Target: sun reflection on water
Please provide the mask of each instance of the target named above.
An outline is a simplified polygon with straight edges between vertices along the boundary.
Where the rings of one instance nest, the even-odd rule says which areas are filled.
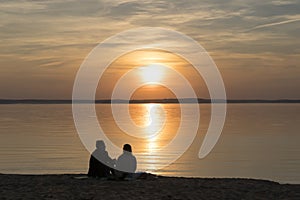
[[[145,104],[146,112],[147,113],[144,117],[144,124],[146,124],[145,129],[145,134],[149,135],[150,136],[147,140],[147,146],[148,152],[152,152],[158,148],[157,141],[162,130],[164,126],[165,118],[164,112],[163,109],[160,104]]]
[[[174,105],[150,103],[148,104],[131,104],[131,114],[133,121],[136,125],[140,127],[140,131],[138,135],[142,135],[143,139],[138,138],[132,143],[135,148],[135,152],[140,156],[138,165],[140,170],[154,173],[157,169],[164,165],[168,160],[171,152],[164,152],[163,156],[161,150],[167,146],[177,133],[178,127],[180,124],[181,116],[180,109],[180,105]]]

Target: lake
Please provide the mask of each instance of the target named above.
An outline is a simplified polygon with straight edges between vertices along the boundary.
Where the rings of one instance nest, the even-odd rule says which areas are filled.
[[[193,142],[180,158],[166,168],[159,169],[170,155],[170,152],[161,153],[156,155],[149,153],[166,145],[176,136],[176,132],[182,121],[189,123],[195,122],[192,115],[181,116],[179,104],[130,104],[129,109],[133,122],[139,126],[147,126],[143,133],[151,132],[151,123],[165,121],[156,139],[140,139],[129,136],[116,125],[109,104],[97,104],[96,109],[99,122],[106,135],[113,143],[121,148],[124,143],[130,143],[133,147],[134,154],[138,156],[138,171],[146,171],[168,176],[201,177],[240,177],[266,179],[287,183],[300,183],[300,116],[300,104],[228,104],[227,115],[224,128],[219,140],[209,155],[203,159],[198,159],[198,153],[210,121],[210,104],[199,104],[201,117],[197,134]],[[74,124],[71,104],[12,104],[10,105],[0,105],[0,173],[39,174],[86,173],[88,168],[89,154],[79,137]],[[108,148],[110,156],[114,158],[119,155],[121,151],[112,151]],[[189,125],[182,128],[186,134],[190,133]],[[120,110],[129,105],[119,104]],[[124,119],[125,126],[129,119]]]

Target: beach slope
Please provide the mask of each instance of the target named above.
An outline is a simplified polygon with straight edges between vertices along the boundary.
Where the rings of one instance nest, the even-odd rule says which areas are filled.
[[[135,200],[139,199],[143,200],[150,199],[196,199],[198,200],[203,199],[207,200],[212,199],[280,199],[300,199],[300,184],[281,184],[274,182],[262,180],[246,179],[236,179],[220,178],[216,179],[210,178],[189,178],[165,177],[150,175],[145,178],[132,181],[101,180],[92,178],[85,178],[84,175],[75,174],[63,175],[18,175],[0,174],[0,199],[107,199],[111,200],[116,199],[130,199]]]

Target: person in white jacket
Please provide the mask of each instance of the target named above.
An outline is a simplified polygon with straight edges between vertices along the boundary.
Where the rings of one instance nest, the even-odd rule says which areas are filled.
[[[118,179],[123,179],[132,178],[136,170],[137,164],[136,157],[132,154],[132,150],[131,145],[127,144],[126,143],[123,147],[123,154],[119,156],[116,162],[116,172],[115,174]]]

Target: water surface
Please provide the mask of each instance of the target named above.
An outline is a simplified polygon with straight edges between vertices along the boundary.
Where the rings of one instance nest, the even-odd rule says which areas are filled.
[[[210,154],[203,159],[198,159],[198,153],[208,126],[210,118],[210,104],[200,104],[201,118],[196,138],[187,151],[174,163],[168,167],[157,170],[160,165],[164,164],[171,153],[179,153],[175,150],[157,155],[148,153],[167,144],[175,135],[182,120],[193,123],[195,119],[189,115],[181,116],[179,104],[130,104],[130,113],[134,122],[139,126],[143,126],[166,120],[156,140],[142,140],[128,136],[116,124],[112,116],[110,105],[106,104],[97,104],[96,108],[99,121],[108,138],[120,147],[125,143],[131,143],[135,154],[139,156],[138,165],[138,171],[147,171],[170,176],[205,177],[237,177],[260,178],[292,183],[300,183],[300,148],[299,144],[300,138],[300,104],[229,104],[225,126],[218,142]],[[81,142],[74,126],[71,105],[16,105],[0,105],[0,173],[28,173],[32,174],[57,173],[86,173],[88,167],[89,153]],[[114,158],[122,152],[108,152]],[[144,134],[156,128],[150,125]],[[185,126],[184,131],[189,135],[189,127]],[[165,116],[161,114],[160,105],[164,109]],[[122,110],[125,105],[119,105]],[[149,111],[154,108],[154,112]]]

